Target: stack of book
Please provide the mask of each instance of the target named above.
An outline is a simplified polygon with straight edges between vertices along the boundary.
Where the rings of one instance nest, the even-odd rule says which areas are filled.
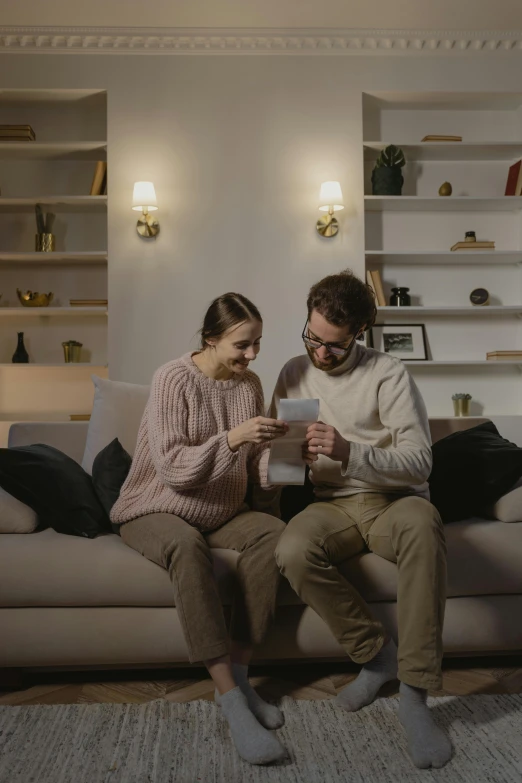
[[[459,241],[451,247],[451,251],[468,250],[476,250],[491,249],[495,249],[495,241],[475,241],[471,242],[467,241]]]
[[[34,141],[36,137],[33,128],[29,125],[0,125],[0,141]]]
[[[507,350],[503,351],[493,351],[487,353],[487,360],[492,361],[520,361],[522,364],[522,350]]]
[[[70,299],[69,302],[71,307],[79,307],[83,306],[88,307],[101,307],[109,305],[107,299]]]
[[[370,287],[373,291],[378,306],[386,306],[386,300],[382,283],[381,275],[379,270],[367,270],[366,274],[367,282]]]

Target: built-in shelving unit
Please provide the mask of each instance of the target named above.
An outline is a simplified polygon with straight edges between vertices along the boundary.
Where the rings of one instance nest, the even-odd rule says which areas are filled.
[[[40,196],[36,198],[0,198],[0,212],[19,213],[33,212],[37,203],[51,211],[56,212],[64,212],[69,213],[78,212],[82,213],[89,212],[97,212],[104,213],[107,207],[107,196],[75,195],[77,196]]]
[[[480,197],[458,196],[441,197],[411,196],[381,196],[365,195],[365,210],[371,212],[410,212],[414,211],[429,212],[519,212],[522,208],[522,197],[512,196]]]
[[[67,160],[72,161],[87,160],[94,161],[106,159],[107,145],[105,141],[82,142],[53,142],[41,143],[24,141],[22,142],[0,142],[0,159],[17,160],[43,160],[62,161]]]
[[[37,266],[54,265],[58,264],[63,265],[83,265],[87,264],[100,265],[107,265],[108,256],[106,251],[81,251],[79,252],[55,251],[51,253],[34,252],[22,252],[14,251],[12,252],[0,252],[0,264],[11,265],[27,264]]]
[[[67,420],[69,413],[89,413],[90,407],[86,401],[92,398],[91,372],[107,375],[107,307],[70,307],[69,299],[107,299],[107,217],[108,195],[90,195],[96,161],[107,161],[107,95],[101,90],[0,90],[0,124],[31,124],[36,134],[36,141],[0,142],[0,379],[3,394],[0,403],[0,420],[12,421],[18,418],[40,420],[56,419]],[[53,230],[57,248],[52,252],[35,252],[35,204],[56,215]],[[54,293],[53,306],[43,308],[21,307],[16,294],[17,289]],[[68,364],[64,362],[62,342],[76,340],[82,343],[82,362]],[[24,342],[30,358],[29,364],[12,364],[11,359],[16,347],[18,332],[24,332]]]
[[[493,250],[463,251],[427,251],[423,250],[395,251],[378,251],[367,250],[366,255],[366,263],[383,264],[389,267],[397,265],[402,266],[406,265],[419,266],[439,266],[446,265],[454,267],[460,265],[484,265],[488,266],[503,265],[522,265],[522,251],[511,250],[501,251]]]
[[[458,391],[472,394],[472,415],[483,416],[497,414],[522,415],[522,361],[488,361],[485,354],[495,350],[522,350],[522,195],[505,196],[505,187],[510,165],[522,157],[522,93],[502,102],[500,94],[414,93],[364,94],[363,100],[363,156],[365,176],[365,268],[380,271],[387,303],[393,286],[410,288],[410,307],[378,306],[378,324],[424,324],[427,343],[427,361],[404,361],[418,383],[431,417],[452,415],[451,395]],[[380,151],[391,143],[402,148],[405,154],[404,183],[401,196],[372,195],[371,172]],[[495,240],[495,249],[450,251],[451,246],[464,239],[465,231],[475,230],[478,240]],[[490,296],[489,306],[473,307],[468,296],[474,288],[487,288]],[[420,142],[425,135],[434,134],[461,135],[462,142]],[[450,181],[453,191],[449,197],[437,194],[441,183]]]
[[[488,306],[481,307],[469,305],[463,306],[413,306],[408,307],[386,306],[378,307],[378,313],[389,317],[399,317],[404,319],[405,315],[458,316],[464,316],[484,318],[489,319],[494,316],[499,317],[522,316],[522,305],[512,306]]]
[[[21,306],[17,307],[10,307],[0,308],[0,317],[29,318],[40,317],[47,318],[56,317],[61,318],[65,317],[70,318],[80,318],[96,316],[105,316],[109,313],[106,307],[69,307],[65,306],[61,307],[26,307]]]

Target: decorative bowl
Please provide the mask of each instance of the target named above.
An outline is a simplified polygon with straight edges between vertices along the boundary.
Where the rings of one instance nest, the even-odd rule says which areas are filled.
[[[30,307],[48,307],[52,300],[54,295],[51,291],[49,294],[41,294],[38,292],[32,292],[28,290],[26,293],[22,293],[18,288],[17,293],[20,302],[23,306]]]

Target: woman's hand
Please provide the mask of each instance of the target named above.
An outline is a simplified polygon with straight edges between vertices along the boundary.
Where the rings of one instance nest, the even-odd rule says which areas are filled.
[[[303,461],[310,467],[314,462],[318,460],[318,454],[311,453],[308,449],[308,444],[302,445],[302,453]]]
[[[231,450],[236,451],[244,444],[249,443],[260,444],[285,435],[288,430],[288,424],[282,420],[278,420],[261,416],[257,416],[244,422],[228,432],[228,443]]]

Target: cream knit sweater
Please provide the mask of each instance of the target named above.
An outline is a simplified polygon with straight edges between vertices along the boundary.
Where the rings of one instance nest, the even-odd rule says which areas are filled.
[[[242,377],[224,381],[212,380],[198,369],[190,353],[161,367],[154,374],[149,399],[140,425],[135,452],[130,471],[111,513],[111,522],[118,524],[146,515],[159,512],[175,514],[202,531],[212,530],[233,517],[241,506],[245,496],[248,477],[265,486],[269,451],[268,445],[257,446],[245,444],[234,453],[229,449],[227,432],[252,417],[264,414],[263,392],[259,378],[248,369]]]
[[[346,464],[321,455],[311,468],[310,477],[315,487],[315,495],[322,499],[345,496],[362,492],[375,492],[395,494],[416,494],[429,499],[428,477],[432,466],[431,442],[427,414],[422,397],[402,361],[357,343],[345,362],[333,371],[327,372],[315,368],[307,355],[298,356],[288,362],[281,371],[272,400],[271,415],[275,415],[278,400],[282,398],[320,398],[319,420],[336,428],[350,444],[350,456]]]

